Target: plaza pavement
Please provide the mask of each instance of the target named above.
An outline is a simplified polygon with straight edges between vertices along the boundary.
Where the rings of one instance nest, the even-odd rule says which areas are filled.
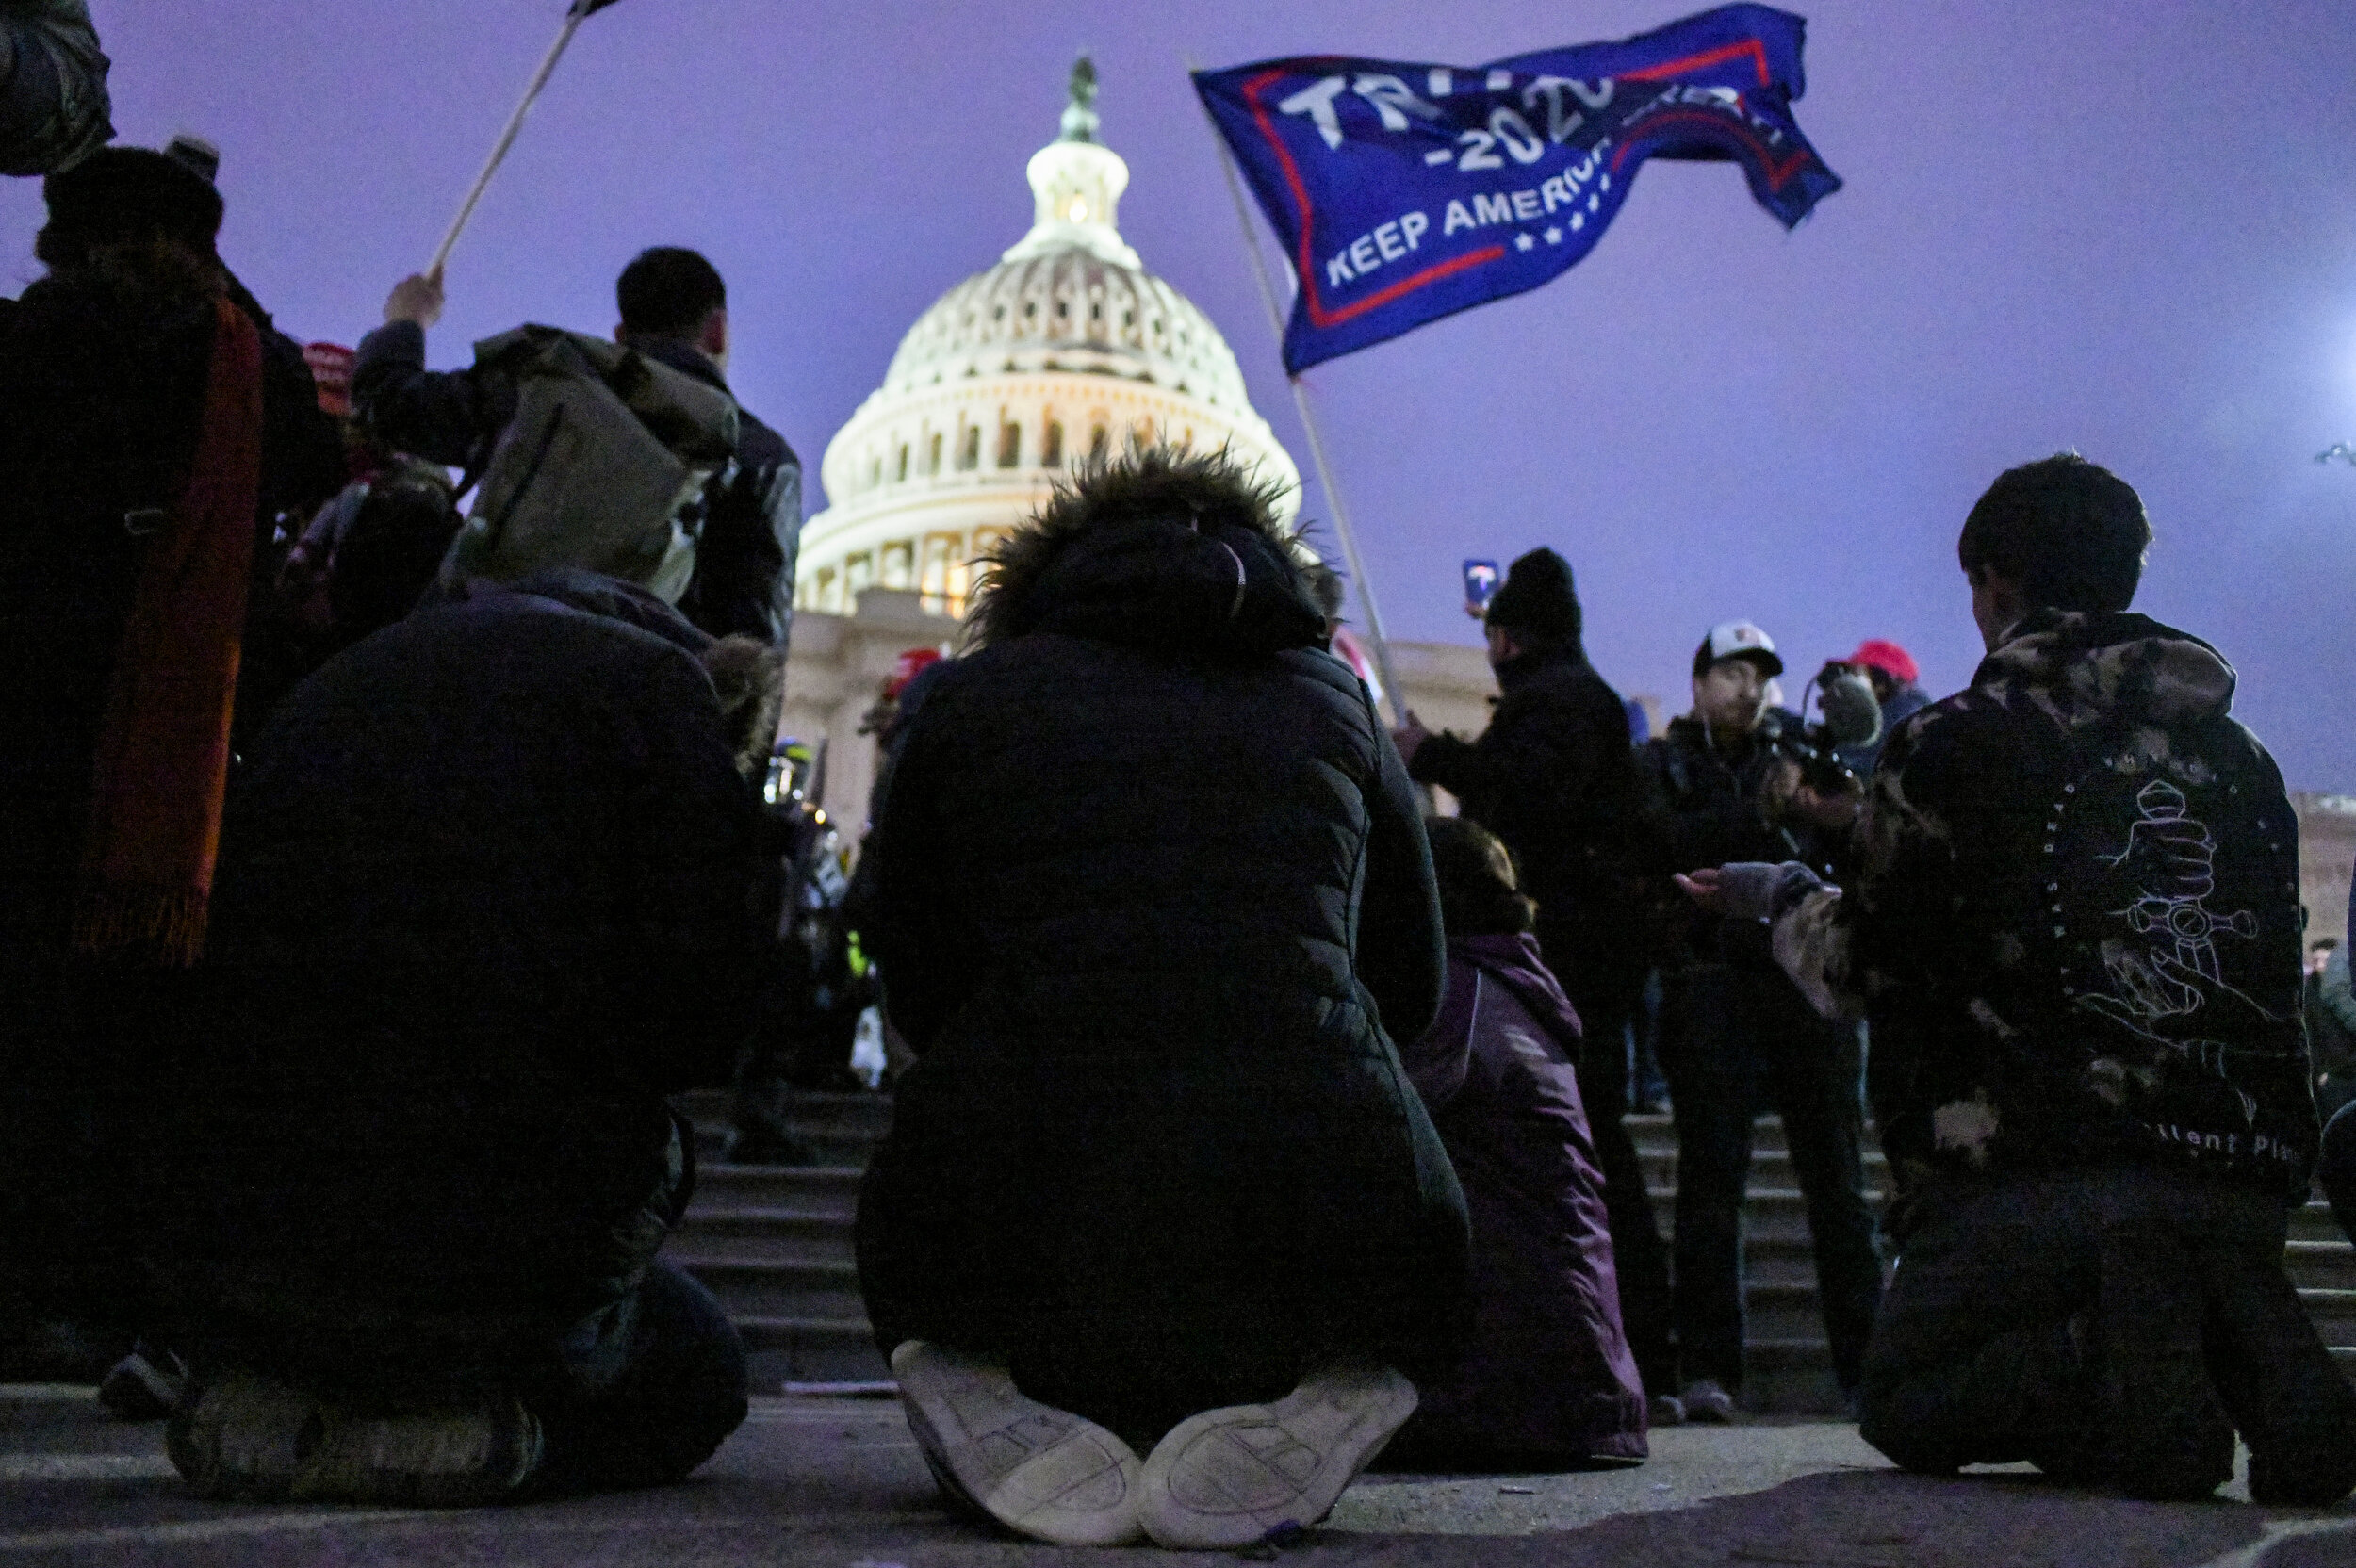
[[[110,1422],[84,1388],[0,1385],[0,1566],[155,1564],[548,1564],[810,1565],[813,1568],[1025,1568],[1029,1565],[1235,1561],[1238,1555],[1060,1550],[978,1532],[945,1516],[892,1401],[805,1396],[759,1398],[746,1424],[687,1485],[632,1494],[454,1513],[303,1506],[266,1508],[205,1505],[186,1496],[163,1454],[161,1428]],[[1368,1477],[1353,1487],[1328,1523],[1285,1550],[1256,1553],[1301,1568],[1664,1564],[1706,1568],[2356,1568],[2356,1508],[2309,1513],[2251,1508],[2240,1483],[2204,1505],[2150,1505],[2104,1499],[2048,1485],[2028,1472],[1985,1472],[1939,1482],[1895,1474],[1847,1426],[1805,1422],[1658,1432],[1650,1462],[1616,1471],[1538,1477]]]

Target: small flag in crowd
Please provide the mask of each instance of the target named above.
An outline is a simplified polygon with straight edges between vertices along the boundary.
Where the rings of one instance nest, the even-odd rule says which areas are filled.
[[[1757,201],[1789,228],[1841,184],[1801,135],[1790,105],[1803,94],[1803,19],[1763,5],[1726,5],[1630,40],[1530,53],[1475,69],[1335,57],[1301,57],[1194,74],[1197,89],[1285,250],[1301,286],[1284,345],[1289,372],[1386,340],[1440,317],[1540,286],[1573,266],[1592,249],[1625,200],[1635,171],[1648,157],[1739,162]]]
[[[356,354],[352,349],[330,342],[319,341],[304,345],[303,351],[304,360],[312,374],[318,403],[322,411],[335,417],[347,417],[351,413],[351,392]]]

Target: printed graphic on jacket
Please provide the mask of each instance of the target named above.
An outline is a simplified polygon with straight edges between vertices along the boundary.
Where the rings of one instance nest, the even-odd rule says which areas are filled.
[[[1901,1196],[1930,1176],[2137,1159],[2181,1161],[2285,1192],[2303,1191],[2317,1135],[2301,1028],[2297,823],[2273,760],[2231,712],[2235,673],[2207,644],[2145,617],[2037,612],[1982,663],[1968,690],[1921,710],[1894,732],[1872,784],[1856,847],[1862,864],[1846,898],[1814,898],[1777,932],[1778,948],[1818,1001],[1863,1010],[1873,1022],[1870,1093]]]
[[[2171,1119],[2152,1121],[2162,1136],[2237,1137],[2254,1157],[2298,1158],[2257,1132],[2259,1102],[2240,1069],[2295,1056],[2295,1042],[2285,1037],[2291,1014],[2260,1004],[2250,992],[2267,988],[2257,910],[2266,890],[2249,885],[2268,828],[2237,808],[2238,794],[2215,779],[2185,787],[2170,778],[2100,763],[2068,784],[2049,821],[2063,986],[2094,1045],[2088,1078],[2096,1092],[2135,1110],[2169,1087],[2224,1114],[2225,1124],[2187,1128]]]

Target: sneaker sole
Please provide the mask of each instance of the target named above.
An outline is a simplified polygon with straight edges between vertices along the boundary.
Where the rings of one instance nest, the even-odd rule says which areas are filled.
[[[172,1417],[166,1435],[167,1456],[193,1494],[205,1501],[270,1503],[286,1500],[310,1451],[316,1446],[327,1417],[319,1401],[290,1388],[245,1374],[233,1374],[200,1391],[186,1410]]]
[[[1326,1517],[1343,1492],[1415,1409],[1419,1396],[1410,1381],[1391,1368],[1330,1371],[1310,1376],[1295,1392],[1271,1405],[1236,1406],[1203,1413],[1170,1429],[1145,1463],[1138,1517],[1148,1536],[1170,1550],[1235,1549],[1291,1527],[1306,1527]]]
[[[1118,1437],[1099,1425],[1023,1396],[1005,1369],[919,1341],[908,1341],[891,1357],[908,1423],[935,1475],[955,1499],[1033,1539],[1058,1545],[1097,1546],[1129,1544],[1140,1534],[1136,1512],[1141,1466],[1134,1452]]]
[[[542,1424],[517,1401],[510,1397],[469,1410],[401,1416],[372,1416],[332,1411],[315,1447],[307,1456],[290,1492],[291,1500],[427,1508],[464,1508],[488,1505],[513,1497],[537,1472],[546,1448]]]

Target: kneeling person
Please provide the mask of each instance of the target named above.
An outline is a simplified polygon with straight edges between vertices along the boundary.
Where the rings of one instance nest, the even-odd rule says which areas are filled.
[[[747,639],[714,643],[644,592],[581,573],[554,575],[416,612],[329,662],[289,697],[233,782],[208,956],[212,999],[181,1068],[157,1068],[162,1099],[124,1205],[157,1292],[148,1336],[187,1356],[195,1377],[168,1445],[181,1474],[205,1496],[440,1504],[674,1480],[697,1465],[744,1416],[744,1352],[710,1294],[654,1254],[689,1198],[692,1144],[664,1094],[727,1079],[758,971],[761,932],[749,914],[757,808],[747,772],[776,727],[776,656]]]
[[[1448,941],[1448,985],[1439,1021],[1400,1054],[1459,1173],[1471,1216],[1477,1302],[1475,1342],[1456,1374],[1422,1389],[1419,1407],[1385,1455],[1384,1464],[1437,1471],[1574,1469],[1647,1457],[1645,1396],[1622,1323],[1604,1187],[1576,1071],[1582,1024],[1539,951],[1531,901],[1520,892],[1507,846],[1482,827],[1459,817],[1428,820]]]
[[[1858,823],[1862,872],[1845,893],[1815,887],[1805,871],[1759,866],[1694,879],[1737,914],[1778,914],[1775,952],[1820,1006],[1862,1007],[1873,1024],[1872,1094],[1890,1168],[1899,1262],[1865,1355],[1862,1435],[1904,1467],[1927,1473],[2024,1459],[2061,1478],[2151,1499],[2202,1497],[2233,1475],[2236,1429],[2250,1448],[2250,1493],[2261,1504],[2330,1505],[2356,1485],[2356,1396],[2320,1342],[2283,1268],[2287,1210],[2305,1201],[2319,1138],[2301,1029],[2298,826],[2273,760],[2230,711],[2236,673],[2199,638],[2128,612],[2151,532],[2139,497],[2108,470],[2068,453],[2007,471],[1972,508],[1958,545],[1987,656],[1968,690],[1916,712],[1889,741]]]
[[[1413,1380],[1445,1369],[1466,1317],[1466,1219],[1451,1168],[1392,1044],[1427,1027],[1439,1001],[1444,959],[1430,856],[1412,785],[1363,684],[1325,649],[1325,621],[1270,498],[1220,458],[1153,449],[1084,475],[995,550],[968,628],[975,649],[941,676],[908,730],[870,846],[876,911],[864,934],[889,979],[888,1006],[919,1060],[898,1082],[895,1119],[862,1188],[858,1236],[862,1291],[918,1436],[945,1489],[1033,1536],[1077,1544],[1152,1537],[1173,1547],[1232,1546],[1319,1517],[1414,1406]]]

